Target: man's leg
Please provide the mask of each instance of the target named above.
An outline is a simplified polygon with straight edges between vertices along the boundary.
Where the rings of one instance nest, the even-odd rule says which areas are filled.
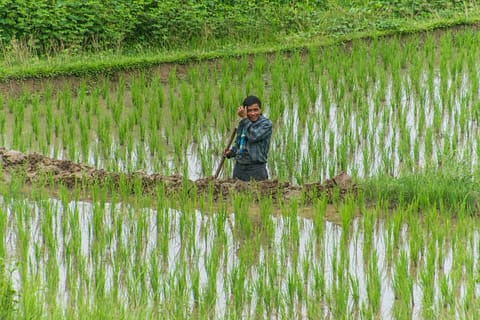
[[[266,164],[242,164],[236,163],[234,167],[233,173],[233,177],[243,181],[247,181],[254,180],[259,181],[268,179],[268,173],[266,168]]]

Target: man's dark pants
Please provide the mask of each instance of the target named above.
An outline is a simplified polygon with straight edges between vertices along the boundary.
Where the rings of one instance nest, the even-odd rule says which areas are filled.
[[[266,163],[245,164],[241,164],[236,161],[233,171],[233,177],[245,181],[255,180],[257,181],[264,180],[268,180],[268,174],[266,166]]]

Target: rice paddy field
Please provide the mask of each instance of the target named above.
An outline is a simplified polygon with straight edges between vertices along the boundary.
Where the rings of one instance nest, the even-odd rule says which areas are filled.
[[[140,318],[289,319],[480,319],[480,220],[477,212],[445,194],[443,201],[430,204],[423,194],[392,204],[387,200],[367,201],[367,189],[354,196],[331,200],[321,195],[307,206],[298,200],[274,202],[270,197],[252,201],[248,194],[232,194],[229,201],[194,198],[183,192],[168,197],[160,185],[153,196],[136,192],[128,196],[113,192],[108,186],[89,186],[87,198],[79,188],[69,189],[64,186],[26,185],[22,171],[1,183],[0,210],[0,304],[0,318],[58,319],[69,318],[135,319]],[[253,93],[263,99],[263,113],[272,120],[274,127],[268,165],[270,177],[299,185],[327,179],[344,170],[359,182],[378,177],[400,178],[403,174],[416,174],[428,169],[441,175],[445,167],[459,172],[459,179],[478,179],[480,152],[480,34],[469,28],[416,35],[355,41],[339,46],[164,66],[111,76],[0,83],[0,144],[6,148],[79,162],[112,172],[142,172],[166,175],[178,174],[191,181],[213,175],[231,130],[237,125],[236,110],[245,96]],[[227,160],[221,178],[229,178],[233,164]]]

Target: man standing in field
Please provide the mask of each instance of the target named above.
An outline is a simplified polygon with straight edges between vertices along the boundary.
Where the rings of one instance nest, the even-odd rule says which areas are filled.
[[[268,179],[268,174],[266,166],[272,132],[272,123],[269,119],[262,115],[261,106],[261,102],[257,96],[247,96],[237,111],[237,114],[241,119],[238,126],[235,143],[231,149],[224,149],[223,156],[227,158],[235,158],[235,164],[233,172],[233,177],[244,181],[257,180],[264,180]]]

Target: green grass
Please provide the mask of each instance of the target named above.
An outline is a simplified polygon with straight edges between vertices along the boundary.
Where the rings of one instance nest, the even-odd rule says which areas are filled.
[[[440,209],[445,209],[454,215],[461,215],[466,213],[477,214],[479,209],[479,196],[478,192],[479,184],[478,173],[476,169],[473,173],[468,167],[466,163],[457,163],[447,159],[442,167],[428,166],[415,172],[406,172],[401,174],[397,177],[393,177],[386,175],[379,175],[364,179],[360,183],[360,187],[365,193],[366,198],[373,202],[386,201],[393,205],[400,205],[414,203],[418,205],[420,209],[427,210],[432,207]]]
[[[476,75],[469,70],[478,68],[472,58],[478,54],[478,34],[468,28],[404,37],[352,41],[349,46],[313,47],[307,51],[293,51],[290,58],[281,54],[221,59],[214,64],[198,62],[181,67],[167,67],[161,75],[154,69],[147,69],[128,74],[122,74],[114,81],[107,76],[87,77],[60,83],[50,80],[36,90],[27,84],[18,91],[6,88],[2,100],[2,139],[6,147],[28,152],[37,151],[56,158],[64,158],[116,172],[127,172],[139,170],[167,175],[178,173],[193,179],[211,176],[218,162],[228,134],[236,124],[235,107],[247,93],[263,92],[264,111],[274,122],[275,133],[272,139],[269,167],[271,177],[300,184],[325,180],[342,171],[346,171],[357,179],[367,179],[375,191],[375,180],[391,177],[401,178],[394,188],[407,188],[388,196],[391,200],[412,199],[418,192],[414,176],[428,164],[428,173],[447,182],[435,183],[420,202],[433,201],[438,204],[440,199],[448,205],[462,203],[471,211],[475,201],[468,176],[474,174],[478,157],[475,135],[479,98],[476,93]],[[450,192],[448,188],[449,180],[464,184]],[[227,160],[223,173],[224,178],[231,172],[232,164]],[[459,173],[456,166],[465,166]],[[417,181],[426,178],[417,174]],[[417,58],[410,59],[414,51]]]
[[[475,8],[467,12],[455,13],[451,16],[443,17],[433,16],[428,18],[410,20],[408,17],[400,20],[395,28],[388,30],[367,29],[360,31],[351,30],[346,32],[311,32],[288,35],[277,40],[258,43],[251,39],[243,40],[235,39],[235,43],[211,41],[200,47],[195,43],[189,46],[188,42],[184,48],[170,49],[145,49],[137,50],[131,53],[124,53],[120,50],[89,53],[80,51],[72,55],[68,53],[50,56],[46,58],[39,57],[23,52],[28,50],[21,47],[15,52],[4,52],[0,65],[0,81],[33,78],[46,78],[60,76],[83,76],[97,74],[107,75],[123,71],[143,69],[157,65],[170,63],[181,64],[223,58],[234,58],[268,53],[285,52],[342,44],[353,40],[379,38],[395,35],[416,33],[461,26],[477,25],[480,18]]]
[[[160,189],[156,199],[137,195],[129,200],[116,196],[107,197],[110,186],[99,187],[91,191],[92,202],[81,201],[71,196],[79,191],[59,187],[59,200],[51,199],[46,189],[39,185],[34,187],[35,201],[4,190],[1,210],[10,212],[0,226],[2,241],[13,241],[14,252],[3,251],[1,258],[9,267],[4,269],[19,275],[21,282],[16,284],[8,301],[10,318],[23,317],[43,318],[48,315],[55,318],[82,316],[98,316],[106,318],[132,318],[165,314],[172,318],[221,316],[226,317],[254,316],[267,317],[279,314],[293,318],[306,310],[310,314],[340,317],[382,317],[389,311],[396,317],[403,317],[419,311],[425,316],[441,313],[450,314],[460,311],[466,315],[478,313],[474,288],[478,266],[474,263],[478,257],[475,242],[478,237],[478,219],[467,215],[453,217],[446,208],[421,208],[419,202],[404,202],[391,212],[385,204],[368,205],[357,198],[338,203],[338,225],[328,220],[324,198],[316,200],[312,219],[301,217],[303,207],[295,202],[283,204],[280,215],[274,215],[271,199],[261,199],[259,213],[248,212],[249,196],[234,198],[233,208],[227,209],[227,204],[202,203],[202,212],[196,210],[197,198],[180,195],[179,210],[172,209],[173,204]],[[466,289],[459,300],[449,298],[461,285]],[[68,291],[66,306],[56,294]],[[359,206],[362,218],[351,216]],[[423,293],[414,296],[413,285]]]
[[[427,318],[438,315],[474,318],[478,313],[478,196],[479,185],[477,124],[479,99],[477,78],[478,34],[469,29],[400,37],[352,41],[348,46],[313,47],[306,51],[291,51],[291,59],[282,54],[220,59],[215,64],[189,63],[184,71],[173,68],[162,76],[149,69],[134,72],[134,76],[122,75],[113,83],[109,77],[89,77],[57,87],[53,81],[36,90],[26,85],[20,92],[7,91],[0,99],[2,138],[6,146],[27,152],[36,151],[89,164],[120,174],[118,186],[112,181],[90,185],[87,190],[69,189],[53,182],[49,176],[27,187],[23,170],[12,174],[12,181],[1,183],[0,220],[0,291],[5,317],[19,318],[138,318],[166,316],[173,319],[219,317],[231,318],[268,317],[294,318],[300,314],[338,318],[383,318],[384,308],[400,319],[417,313]],[[272,198],[259,198],[258,213],[249,208],[257,194],[246,192],[215,204],[212,190],[199,199],[188,181],[190,170],[197,168],[202,176],[210,175],[232,127],[236,124],[235,108],[249,89],[262,91],[265,111],[273,120],[275,131],[269,163],[270,175],[282,182],[316,182],[345,169],[352,174],[359,187],[359,197],[340,200],[339,190],[334,190],[332,205],[324,194],[314,199],[308,219],[302,216],[302,199],[278,201],[276,212]],[[185,184],[178,194],[167,195],[164,185],[159,185],[153,194],[142,194],[141,179],[126,180],[128,172],[137,170],[183,174]],[[57,297],[57,292],[68,291],[66,304]],[[227,163],[223,177],[230,175],[231,163]],[[192,168],[185,159],[200,159]],[[18,281],[8,281],[10,271]]]

